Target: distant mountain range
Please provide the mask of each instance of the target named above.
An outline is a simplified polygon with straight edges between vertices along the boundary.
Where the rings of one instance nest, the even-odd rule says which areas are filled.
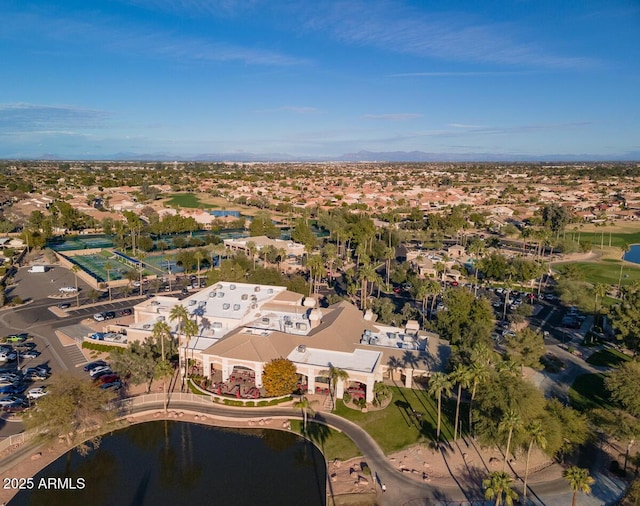
[[[640,151],[636,151],[614,156],[609,156],[586,154],[519,155],[486,153],[429,153],[421,151],[408,151],[374,152],[362,150],[356,153],[348,153],[338,156],[297,156],[284,153],[267,153],[261,154],[245,152],[219,153],[188,155],[157,153],[142,154],[136,153],[119,153],[111,155],[86,155],[81,157],[73,156],[67,157],[55,154],[44,154],[36,158],[46,160],[96,160],[129,161],[155,161],[166,162],[170,161],[243,162],[336,162],[340,161],[357,162],[547,162],[614,161],[640,161]]]

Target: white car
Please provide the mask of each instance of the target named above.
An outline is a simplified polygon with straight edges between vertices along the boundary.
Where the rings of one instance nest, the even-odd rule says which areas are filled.
[[[101,372],[111,371],[110,367],[108,366],[101,366],[96,368],[95,368],[90,371],[90,376],[93,377],[98,374],[103,373]]]
[[[75,287],[67,286],[68,287],[63,287],[58,290],[62,293],[73,293],[77,292],[77,289]]]
[[[27,393],[27,397],[30,399],[38,399],[48,394],[49,393],[46,389],[46,387],[37,387],[30,389]]]
[[[93,319],[98,322],[101,322],[105,320],[105,316],[104,313],[97,313],[93,315]]]

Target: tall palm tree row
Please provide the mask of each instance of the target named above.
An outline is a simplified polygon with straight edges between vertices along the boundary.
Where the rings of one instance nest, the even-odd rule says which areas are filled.
[[[525,429],[530,438],[527,453],[524,478],[523,493],[524,503],[526,504],[527,489],[528,475],[531,451],[534,445],[541,449],[546,448],[546,440],[544,432],[544,429],[540,420],[534,420],[529,423]]]

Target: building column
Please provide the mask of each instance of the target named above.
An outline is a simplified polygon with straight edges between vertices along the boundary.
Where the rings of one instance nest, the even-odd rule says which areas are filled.
[[[342,399],[344,395],[344,390],[345,382],[341,379],[337,381],[336,388],[336,398],[338,399]]]
[[[405,385],[403,385],[407,388],[412,388],[413,370],[412,368],[406,368],[404,372],[405,372]]]
[[[316,389],[315,379],[316,375],[315,374],[315,370],[310,370],[312,371],[307,371],[307,384],[308,392],[312,394],[315,394],[315,387]]]
[[[366,387],[366,402],[368,403],[372,403],[375,397],[374,392],[375,379],[371,376],[369,376],[368,378],[367,376]]]
[[[223,359],[221,369],[223,381],[228,381],[232,372],[233,368],[229,366],[227,360]]]
[[[256,363],[255,366],[255,383],[258,388],[262,387],[263,385],[262,377],[263,373],[263,365],[261,364]]]

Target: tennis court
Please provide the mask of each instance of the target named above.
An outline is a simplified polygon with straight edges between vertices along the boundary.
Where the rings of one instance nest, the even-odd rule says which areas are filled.
[[[47,246],[56,251],[69,251],[99,248],[113,248],[115,243],[106,236],[102,235],[100,236],[79,236],[59,242],[51,242]]]

